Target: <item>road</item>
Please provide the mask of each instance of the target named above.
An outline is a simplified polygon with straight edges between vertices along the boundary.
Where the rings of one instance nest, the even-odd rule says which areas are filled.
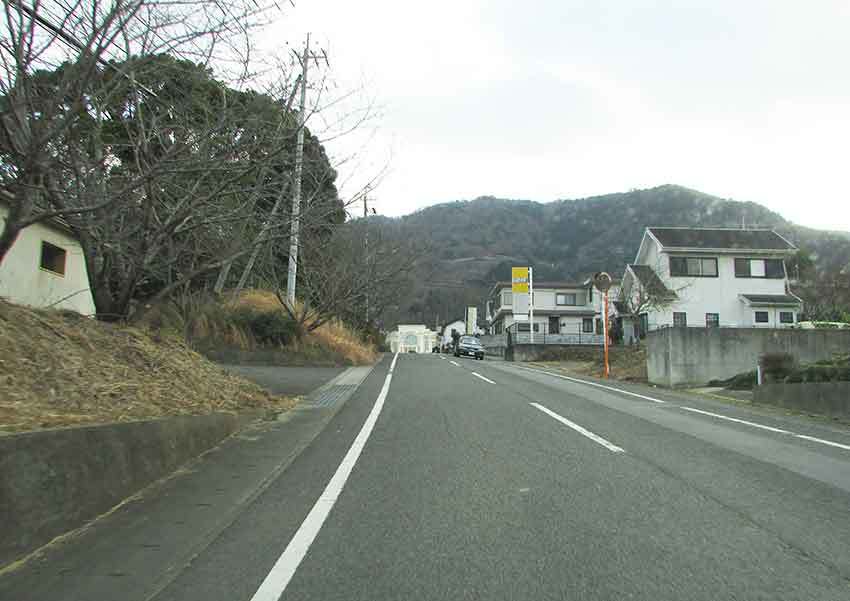
[[[850,600],[850,431],[823,421],[756,411],[672,392],[570,379],[510,364],[430,355],[386,356],[310,441],[281,464],[276,458],[296,430],[262,430],[240,453],[218,453],[237,474],[247,470],[248,450],[261,447],[262,485],[216,509],[231,516],[198,534],[189,552],[164,560],[167,548],[127,551],[133,537],[118,532],[122,523],[177,546],[193,534],[170,538],[176,504],[193,494],[155,493],[156,508],[130,508],[0,580],[0,599],[103,599],[176,601],[354,600],[563,599],[594,600]],[[180,519],[205,519],[197,509]]]

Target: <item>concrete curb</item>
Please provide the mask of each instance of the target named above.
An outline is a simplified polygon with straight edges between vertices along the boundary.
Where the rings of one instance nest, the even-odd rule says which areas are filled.
[[[24,433],[0,437],[0,521],[5,535],[0,539],[0,568],[25,556],[60,535],[78,528],[155,481],[169,474],[188,461],[195,458],[247,424],[263,417],[265,412],[253,412],[239,415],[225,414],[174,417],[154,420]]]

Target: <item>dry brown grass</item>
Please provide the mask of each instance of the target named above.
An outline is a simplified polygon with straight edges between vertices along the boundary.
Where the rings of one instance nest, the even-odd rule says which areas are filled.
[[[534,362],[535,365],[574,376],[604,377],[604,366],[601,348],[594,347],[585,349],[567,349],[559,357],[548,360]],[[611,379],[623,381],[644,382],[648,381],[646,362],[646,353],[644,347],[612,347],[609,358],[610,374]]]
[[[343,363],[353,365],[366,365],[374,363],[378,357],[377,349],[373,346],[365,343],[356,332],[339,320],[331,320],[311,332],[306,332],[300,340],[291,343],[284,348],[293,355],[293,360],[304,360],[322,363]],[[229,298],[224,306],[236,308],[249,308],[256,311],[269,312],[284,310],[275,294],[267,290],[250,289],[241,292],[238,296]]]
[[[294,405],[295,399],[272,396],[256,385],[226,372],[194,351],[177,335],[152,335],[141,329],[104,323],[64,311],[30,309],[0,301],[0,431],[21,431],[42,428],[144,419],[164,416],[252,410],[284,410]]]

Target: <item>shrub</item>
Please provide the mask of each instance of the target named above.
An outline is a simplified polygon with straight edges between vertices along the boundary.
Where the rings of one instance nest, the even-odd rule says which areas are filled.
[[[295,340],[300,339],[301,334],[297,323],[288,315],[281,311],[265,311],[246,306],[242,306],[232,309],[231,320],[238,326],[249,331],[258,343],[266,345],[284,346]]]
[[[796,360],[792,354],[781,352],[774,353],[765,353],[759,359],[763,374],[766,380],[771,381],[781,381],[791,373],[796,367]]]

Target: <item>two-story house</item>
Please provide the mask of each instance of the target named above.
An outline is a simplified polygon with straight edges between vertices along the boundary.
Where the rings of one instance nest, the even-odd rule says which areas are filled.
[[[533,322],[515,319],[515,309],[524,316],[528,314],[528,306],[516,307],[511,289],[511,282],[503,281],[495,284],[489,292],[486,303],[486,309],[491,334],[501,334],[509,329],[520,333],[532,331],[543,334],[601,334],[601,323],[597,300],[598,292],[594,291],[589,281],[581,283],[561,281],[535,281],[533,289]]]
[[[620,305],[627,307],[633,314],[638,335],[659,327],[788,327],[795,323],[803,302],[790,292],[784,261],[796,252],[796,247],[774,231],[766,229],[693,228],[681,227],[649,227],[645,232],[634,263],[627,266],[621,288]]]

